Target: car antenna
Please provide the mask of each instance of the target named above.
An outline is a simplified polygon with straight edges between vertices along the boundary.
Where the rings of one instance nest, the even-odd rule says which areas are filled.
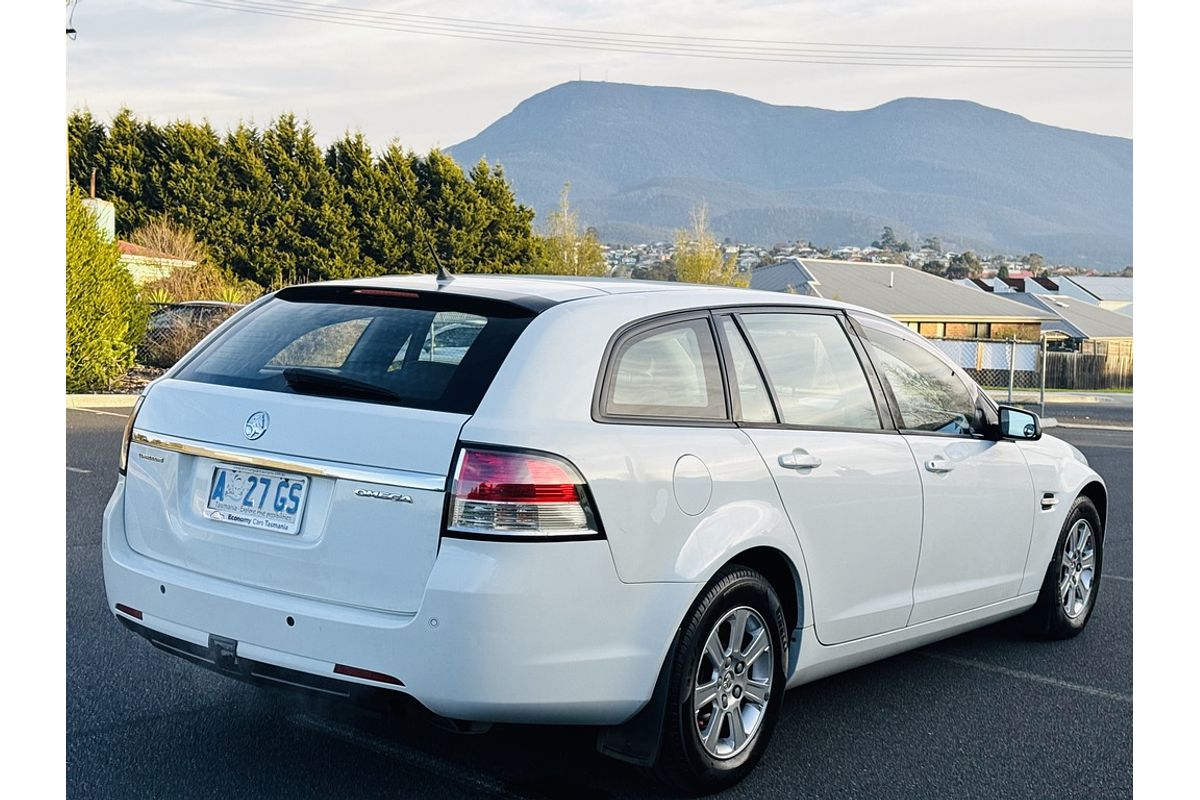
[[[412,211],[410,215],[410,221],[418,228],[436,266],[436,282],[439,288],[447,285],[454,280],[454,276],[443,266],[427,230],[416,223],[416,212],[418,208],[412,196],[408,191],[408,187],[401,183],[400,187]]]

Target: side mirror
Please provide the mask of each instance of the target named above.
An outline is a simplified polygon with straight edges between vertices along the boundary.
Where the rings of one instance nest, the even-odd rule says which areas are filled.
[[[1024,440],[1039,440],[1043,434],[1040,420],[1037,414],[1018,408],[1006,406],[999,406],[999,435],[1001,439]]]

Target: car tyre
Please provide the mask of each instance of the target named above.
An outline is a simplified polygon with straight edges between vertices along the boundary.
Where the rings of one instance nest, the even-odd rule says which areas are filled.
[[[1061,530],[1036,603],[1025,616],[1026,628],[1036,637],[1051,640],[1065,639],[1078,635],[1085,627],[1094,608],[1102,574],[1103,538],[1102,522],[1094,504],[1088,497],[1079,497],[1074,503]]]
[[[691,608],[680,629],[679,644],[672,656],[662,747],[653,771],[658,779],[674,789],[689,795],[706,794],[733,786],[752,770],[767,747],[783,701],[788,636],[786,618],[775,590],[759,572],[733,564],[717,574]]]

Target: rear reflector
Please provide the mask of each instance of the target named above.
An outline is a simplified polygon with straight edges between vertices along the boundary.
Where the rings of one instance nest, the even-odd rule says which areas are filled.
[[[404,686],[403,682],[396,678],[386,674],[364,669],[340,664],[336,664],[333,673],[346,676],[369,680],[376,682],[400,686]]]
[[[453,486],[448,532],[494,536],[567,536],[596,535],[598,531],[587,503],[584,479],[572,465],[560,458],[546,454],[472,448],[464,448],[460,453]]]
[[[143,614],[141,611],[120,603],[115,604],[116,610],[126,615],[139,620],[143,620]]]

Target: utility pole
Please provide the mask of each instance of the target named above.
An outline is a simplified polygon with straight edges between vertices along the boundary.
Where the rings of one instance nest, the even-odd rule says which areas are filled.
[[[1045,417],[1045,396],[1047,377],[1048,347],[1048,339],[1044,331],[1040,336],[1041,350],[1041,373],[1040,396],[1040,412],[1041,416]]]
[[[1014,335],[1010,338],[1009,347],[1009,370],[1008,395],[1008,402],[1010,405],[1013,401],[1013,386],[1015,379],[1015,352],[1016,340]]]

